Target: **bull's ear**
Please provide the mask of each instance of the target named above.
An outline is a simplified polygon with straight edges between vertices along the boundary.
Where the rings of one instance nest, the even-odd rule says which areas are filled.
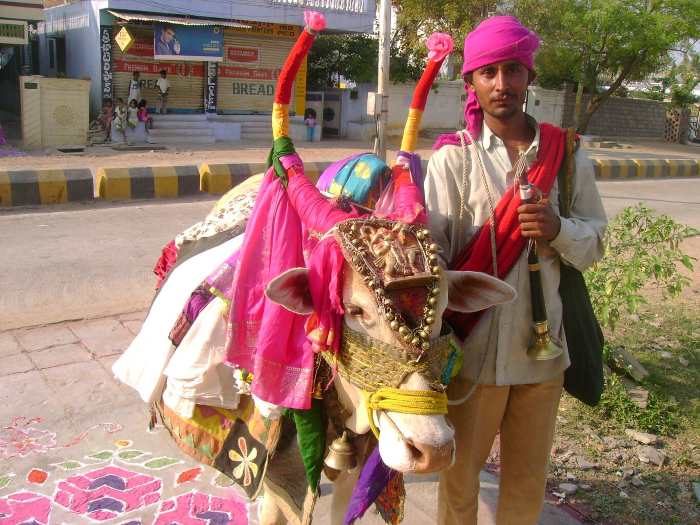
[[[313,312],[313,305],[308,282],[308,270],[305,268],[293,268],[286,271],[270,281],[265,290],[266,296],[272,301],[282,306],[291,312],[303,315],[307,315]]]
[[[444,271],[448,284],[448,308],[454,311],[466,313],[479,311],[498,304],[503,304],[511,302],[516,298],[517,294],[513,287],[501,280],[484,273],[468,271]]]

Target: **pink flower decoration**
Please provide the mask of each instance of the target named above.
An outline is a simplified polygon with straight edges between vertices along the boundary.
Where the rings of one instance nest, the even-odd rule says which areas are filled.
[[[322,13],[315,11],[304,11],[304,16],[305,26],[315,32],[323,31],[326,27],[326,21],[325,17]]]
[[[426,45],[429,51],[428,56],[429,59],[437,62],[443,60],[448,54],[452,52],[454,45],[452,37],[449,34],[437,32],[432,34],[431,34],[426,43]]]

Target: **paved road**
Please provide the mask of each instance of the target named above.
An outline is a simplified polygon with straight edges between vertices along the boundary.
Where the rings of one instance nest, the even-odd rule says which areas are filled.
[[[144,309],[150,302],[154,280],[151,271],[162,247],[178,232],[203,218],[211,207],[212,197],[201,197],[196,199],[171,201],[144,201],[119,204],[98,203],[0,212],[0,330],[86,317],[99,317]],[[669,180],[602,182],[599,186],[608,214],[612,216],[624,207],[641,201],[661,212],[700,229],[700,180]]]

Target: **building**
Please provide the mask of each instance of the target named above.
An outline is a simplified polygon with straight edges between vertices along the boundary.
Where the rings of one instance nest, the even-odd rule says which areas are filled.
[[[270,113],[276,78],[286,56],[302,28],[304,9],[320,10],[326,15],[329,32],[371,32],[375,15],[375,0],[171,0],[88,0],[67,2],[45,0],[44,21],[39,33],[43,75],[92,79],[91,110],[97,113],[104,98],[127,98],[132,72],[140,72],[141,96],[154,108],[157,96],[156,84],[160,71],[165,70],[172,87],[168,103],[169,113],[215,113],[220,115]],[[304,110],[306,86],[304,66],[295,85],[295,102],[291,110],[301,114]]]
[[[37,24],[43,19],[42,8],[42,0],[18,0],[8,1],[0,0],[0,110],[9,113],[14,119],[19,113],[19,101],[18,80],[19,74],[31,74],[38,71],[38,48],[35,38]]]

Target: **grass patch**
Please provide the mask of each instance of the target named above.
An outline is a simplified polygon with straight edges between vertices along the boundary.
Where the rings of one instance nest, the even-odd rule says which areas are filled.
[[[606,379],[605,389],[601,398],[600,404],[592,410],[598,412],[599,417],[613,420],[623,428],[633,428],[641,431],[668,436],[675,434],[679,430],[680,422],[678,403],[668,399],[662,392],[650,392],[647,408],[641,408],[632,401],[622,380],[615,374],[611,374]]]

